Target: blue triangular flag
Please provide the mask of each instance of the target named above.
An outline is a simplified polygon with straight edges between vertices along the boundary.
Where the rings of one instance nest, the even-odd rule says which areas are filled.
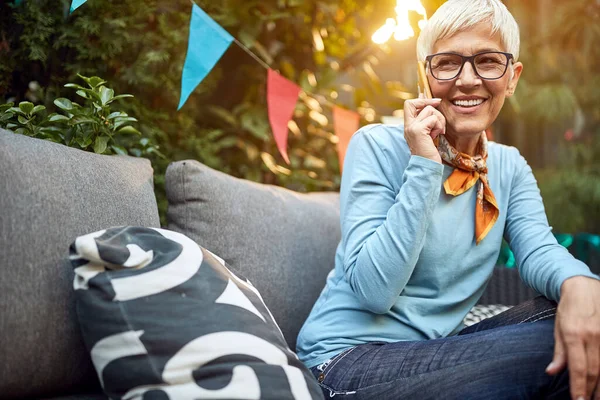
[[[70,9],[70,13],[71,13],[87,1],[88,0],[72,0],[72,3]]]
[[[206,76],[212,69],[230,45],[233,40],[232,36],[212,19],[200,8],[195,4],[193,4],[189,33],[188,48],[186,57],[182,73],[181,90],[181,95],[178,110],[184,105],[190,95],[197,86]]]

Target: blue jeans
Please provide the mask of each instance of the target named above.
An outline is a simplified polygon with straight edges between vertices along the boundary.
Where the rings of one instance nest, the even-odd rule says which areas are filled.
[[[403,399],[569,399],[568,372],[564,371],[555,377],[545,374],[545,369],[553,358],[554,338],[553,333],[556,304],[543,297],[539,297],[464,329],[458,335],[440,339],[389,343],[376,342],[357,346],[346,350],[324,364],[310,369],[321,385],[326,399],[336,396],[340,399],[374,399],[378,400]]]

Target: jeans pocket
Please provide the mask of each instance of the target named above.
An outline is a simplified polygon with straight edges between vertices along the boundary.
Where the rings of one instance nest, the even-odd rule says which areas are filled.
[[[339,362],[357,347],[352,347],[343,351],[328,361],[323,367],[321,372],[318,376],[317,379],[319,383],[323,383],[326,377]]]

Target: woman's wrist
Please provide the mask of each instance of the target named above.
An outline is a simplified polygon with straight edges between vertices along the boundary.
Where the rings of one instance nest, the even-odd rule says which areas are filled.
[[[560,290],[561,297],[567,293],[576,290],[581,290],[582,285],[586,285],[595,283],[600,285],[600,281],[583,275],[577,275],[579,276],[574,276],[566,279],[562,284]]]

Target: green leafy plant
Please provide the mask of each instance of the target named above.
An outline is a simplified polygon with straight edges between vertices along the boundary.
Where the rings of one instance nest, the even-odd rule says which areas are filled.
[[[88,77],[77,75],[88,85],[86,87],[73,83],[69,83],[64,86],[76,90],[77,95],[84,99],[83,105],[63,97],[54,99],[53,103],[59,111],[47,114],[45,105],[35,105],[27,101],[20,102],[17,108],[12,102],[0,106],[0,127],[12,130],[16,133],[48,140],[100,154],[131,154],[137,156],[148,155],[154,153],[160,155],[157,146],[151,144],[149,138],[141,138],[137,140],[131,140],[130,135],[142,136],[140,132],[130,124],[138,120],[129,116],[126,112],[114,109],[116,100],[134,97],[129,94],[115,95],[114,89],[104,86],[107,82],[98,77]]]

